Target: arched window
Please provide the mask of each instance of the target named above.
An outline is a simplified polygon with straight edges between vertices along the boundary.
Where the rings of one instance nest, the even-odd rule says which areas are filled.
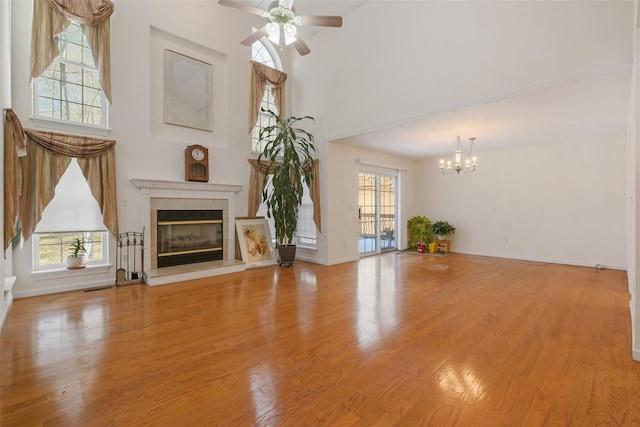
[[[296,244],[300,247],[304,247],[310,249],[316,249],[316,227],[313,221],[313,204],[309,195],[308,187],[305,184],[305,190],[302,202],[298,214],[298,225],[295,236]],[[252,46],[252,60],[258,62],[275,69],[282,71],[282,66],[277,53],[270,43],[264,43],[258,39]],[[259,140],[259,133],[262,128],[273,125],[271,117],[267,114],[260,112],[258,120],[252,131],[252,151],[261,153],[264,147]],[[276,113],[278,113],[275,103],[272,88],[267,86],[262,102],[261,107],[266,110],[270,109]],[[258,211],[257,215],[267,217],[267,208],[265,203],[262,203]],[[271,231],[272,236],[276,236],[272,218],[267,218]]]
[[[278,70],[282,71],[282,66],[279,58],[277,54],[270,44],[264,43],[260,40],[252,44],[252,60]],[[252,151],[261,153],[264,147],[259,140],[259,133],[262,128],[272,125],[273,120],[268,114],[259,112],[258,119],[252,131]],[[267,86],[262,100],[261,109],[268,110],[274,111],[277,115],[279,113],[276,106],[272,88],[273,87]]]

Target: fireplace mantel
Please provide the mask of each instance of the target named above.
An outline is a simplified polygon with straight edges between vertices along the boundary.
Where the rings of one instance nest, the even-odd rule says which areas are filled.
[[[222,193],[237,193],[242,189],[242,185],[222,184],[215,184],[195,182],[183,182],[158,180],[132,179],[133,184],[139,189],[144,190],[158,190],[181,191],[186,191]]]
[[[190,182],[138,179],[130,180],[140,192],[140,209],[141,223],[144,227],[145,233],[145,241],[152,246],[151,232],[153,225],[151,211],[156,200],[167,199],[177,199],[187,201],[186,199],[205,200],[223,200],[227,207],[226,211],[227,219],[225,223],[225,254],[222,262],[214,261],[204,263],[181,266],[160,268],[153,268],[152,258],[153,248],[149,247],[145,252],[145,266],[151,267],[146,273],[146,283],[150,285],[164,284],[241,271],[246,268],[244,263],[235,261],[235,196],[242,189],[242,185]]]

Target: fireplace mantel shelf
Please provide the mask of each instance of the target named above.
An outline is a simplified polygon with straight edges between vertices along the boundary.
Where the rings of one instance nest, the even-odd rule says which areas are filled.
[[[167,190],[182,191],[222,192],[228,192],[237,193],[242,190],[242,185],[224,184],[215,184],[184,181],[169,181],[159,180],[137,179],[132,179],[133,184],[139,189]]]

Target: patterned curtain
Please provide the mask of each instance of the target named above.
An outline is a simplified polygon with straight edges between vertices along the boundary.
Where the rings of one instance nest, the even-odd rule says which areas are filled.
[[[109,0],[34,0],[32,28],[31,59],[31,79],[39,77],[55,59],[60,54],[54,37],[63,32],[72,20],[80,24],[88,42],[91,47],[95,65],[99,72],[101,86],[108,100],[112,104],[111,87],[110,56],[110,18],[115,5]]]
[[[4,248],[6,251],[14,236],[18,235],[18,228],[21,190],[22,184],[22,162],[21,158],[26,155],[26,138],[21,124],[18,118],[11,109],[6,109],[6,123],[4,127],[4,240]]]
[[[97,201],[102,213],[105,226],[115,237],[118,233],[115,163],[115,141],[60,133],[25,129],[26,141],[26,156],[22,159],[21,166],[16,148],[24,137],[13,132],[5,140],[6,153],[5,158],[5,249],[17,233],[17,221],[22,222],[22,239],[26,240],[31,236],[42,216],[43,211],[55,195],[55,188],[70,163],[72,157],[78,159],[78,163],[94,197]],[[9,109],[6,113],[8,123],[20,122],[14,112]],[[18,126],[8,126],[16,130]],[[6,199],[11,201],[8,205]]]
[[[257,122],[260,111],[260,107],[263,99],[267,84],[271,85],[274,89],[274,99],[280,115],[283,116],[285,107],[285,83],[287,78],[287,74],[278,70],[269,67],[263,64],[251,60],[252,68],[251,90],[249,134]]]
[[[278,163],[262,159],[259,163],[256,159],[247,159],[251,166],[248,194],[248,217],[255,217],[262,201],[262,193],[264,189],[266,175],[272,173],[274,165]],[[321,232],[321,211],[319,181],[319,162],[316,158],[313,163],[308,166],[312,169],[314,179],[309,187],[310,197],[313,204],[313,217],[317,230]]]

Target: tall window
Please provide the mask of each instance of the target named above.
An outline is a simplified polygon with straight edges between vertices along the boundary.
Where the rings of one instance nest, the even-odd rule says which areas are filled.
[[[40,77],[34,80],[33,110],[35,118],[78,126],[107,129],[107,102],[99,82],[99,73],[95,66],[91,49],[79,24],[72,22],[56,39],[60,54]],[[56,188],[56,195],[46,208],[32,238],[33,245],[33,271],[64,269],[66,262],[66,257],[69,253],[69,242],[76,237],[85,239],[87,265],[106,264],[108,260],[108,234],[103,223],[101,212],[75,159],[74,158]],[[73,130],[82,133],[82,129]]]
[[[316,228],[313,218],[313,204],[310,197],[308,188],[305,184],[303,199],[298,212],[298,224],[295,236],[295,241],[298,246],[312,249],[316,249]],[[282,67],[276,52],[272,49],[270,44],[263,42],[259,40],[252,45],[252,60],[282,71]],[[261,111],[257,122],[252,132],[252,150],[255,152],[262,152],[264,145],[259,142],[259,133],[262,128],[275,124],[270,116]],[[267,86],[261,105],[262,109],[271,110],[278,114],[277,108],[275,104],[272,88]],[[267,217],[267,211],[266,204],[262,203],[258,211],[257,216],[266,216],[271,230],[272,236],[275,236],[275,231],[273,223],[273,219]],[[268,182],[267,187],[271,184]]]
[[[269,49],[266,44],[259,40],[252,45],[252,60],[278,70],[282,70],[277,54]],[[263,152],[265,142],[261,143],[259,140],[259,134],[261,129],[275,124],[273,119],[266,113],[260,111],[257,122],[252,131],[252,151],[257,152]],[[277,114],[279,113],[276,105],[272,87],[267,85],[261,105],[261,109],[270,110]]]
[[[34,114],[36,118],[77,124],[101,128],[107,128],[107,102],[99,82],[99,74],[94,64],[91,49],[79,24],[71,23],[61,34],[56,37],[60,54],[56,59],[37,80],[34,86]]]

